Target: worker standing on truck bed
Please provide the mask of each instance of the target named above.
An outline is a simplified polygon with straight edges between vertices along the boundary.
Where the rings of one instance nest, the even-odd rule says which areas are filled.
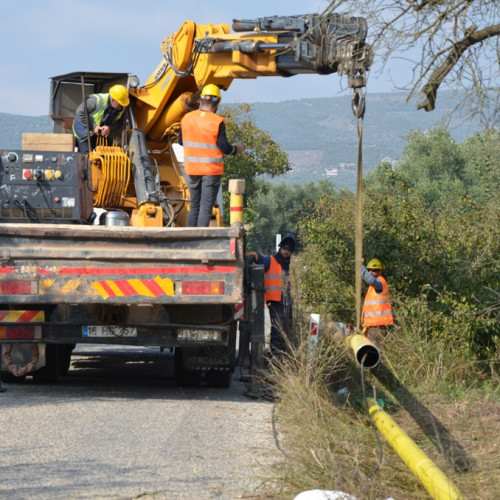
[[[211,218],[212,210],[216,200],[224,170],[223,154],[236,154],[244,152],[244,146],[240,144],[230,145],[226,135],[226,120],[216,114],[221,98],[220,90],[218,86],[210,84],[204,87],[201,94],[199,109],[188,113],[181,119],[181,129],[178,139],[179,144],[184,145],[184,164],[191,202],[187,225],[191,227],[209,227]]]
[[[89,148],[88,142],[90,133],[91,151],[95,148],[99,136],[106,138],[110,136],[118,137],[123,129],[125,122],[125,108],[130,104],[129,94],[127,88],[122,85],[114,85],[109,89],[109,93],[101,94],[93,94],[87,97],[87,99],[78,106],[73,124],[73,131],[79,151],[83,154],[89,154]],[[90,120],[90,126],[87,124]]]
[[[361,322],[366,329],[365,334],[367,338],[373,342],[380,348],[387,334],[387,326],[394,323],[392,308],[387,282],[382,274],[385,267],[380,260],[374,258],[368,262],[366,268],[362,263],[362,276],[363,280],[368,286],[362,312]]]
[[[262,255],[258,253],[253,253],[254,261],[264,266],[265,301],[269,309],[271,324],[270,349],[273,357],[278,355],[286,351],[287,343],[286,338],[291,333],[292,325],[292,303],[289,273],[290,260],[296,246],[296,240],[294,234],[288,233],[280,242],[278,251],[275,255],[271,256]]]

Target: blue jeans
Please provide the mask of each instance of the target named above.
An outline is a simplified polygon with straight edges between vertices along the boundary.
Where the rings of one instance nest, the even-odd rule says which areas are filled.
[[[191,204],[188,218],[187,225],[191,227],[208,227],[210,224],[212,209],[215,203],[221,182],[221,176],[206,176],[194,175],[196,176],[185,175],[190,193]]]

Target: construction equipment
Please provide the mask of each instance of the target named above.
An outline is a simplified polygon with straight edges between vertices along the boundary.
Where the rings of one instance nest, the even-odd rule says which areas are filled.
[[[364,43],[368,28],[364,19],[331,13],[268,17],[233,21],[233,34],[227,24],[200,25],[187,20],[179,30],[161,41],[162,59],[143,86],[129,73],[74,72],[52,78],[50,100],[54,134],[23,134],[23,150],[0,151],[0,338],[4,376],[22,378],[29,375],[41,380],[54,380],[68,369],[73,346],[78,343],[121,344],[175,349],[176,375],[178,383],[193,383],[205,378],[210,385],[228,387],[236,364],[236,306],[242,303],[246,294],[244,232],[240,219],[232,228],[222,228],[220,206],[214,207],[211,228],[186,228],[189,197],[182,166],[173,151],[183,114],[197,108],[203,87],[212,84],[226,91],[234,79],[250,79],[267,76],[288,77],[299,74],[345,74],[358,99],[372,60],[372,48]],[[72,123],[77,106],[90,94],[109,92],[122,104],[131,103],[126,109],[127,126],[117,144],[99,145],[86,156],[73,148]]]

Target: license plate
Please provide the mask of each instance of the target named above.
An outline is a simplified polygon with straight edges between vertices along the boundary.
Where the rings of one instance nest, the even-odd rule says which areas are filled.
[[[98,325],[92,326],[88,325],[83,327],[83,337],[137,337],[137,328],[133,327],[116,326],[106,325],[107,326]]]

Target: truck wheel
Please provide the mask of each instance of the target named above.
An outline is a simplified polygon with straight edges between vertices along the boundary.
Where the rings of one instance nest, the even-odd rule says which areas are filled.
[[[207,383],[210,387],[219,388],[228,388],[230,387],[233,375],[231,371],[223,371],[211,369],[206,374],[206,379]]]
[[[60,345],[50,344],[45,344],[45,354],[46,362],[45,366],[34,372],[33,373],[33,378],[35,382],[42,383],[50,383],[57,382],[61,371],[61,352]]]
[[[184,368],[183,353],[182,349],[176,348],[174,354],[175,382],[177,386],[186,387],[195,387],[200,385],[201,379],[201,372],[189,371]]]

